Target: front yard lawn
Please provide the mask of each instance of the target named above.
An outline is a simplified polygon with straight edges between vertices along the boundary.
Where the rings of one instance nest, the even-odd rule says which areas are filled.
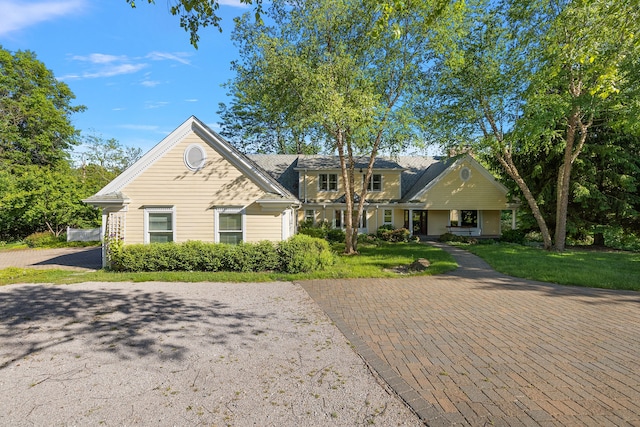
[[[513,244],[502,243],[491,245],[463,245],[459,246],[481,257],[496,270],[512,276],[559,284],[611,289],[640,291],[640,253],[634,252],[608,251],[569,249],[562,253],[545,251],[543,249]]]
[[[431,264],[429,268],[420,274],[425,275],[440,274],[454,269],[458,266],[449,254],[437,248],[417,243],[383,243],[378,246],[370,245],[359,245],[360,255],[354,256],[338,255],[337,263],[325,270],[310,273],[290,274],[265,272],[261,273],[241,273],[219,272],[214,273],[194,272],[117,273],[100,270],[96,272],[84,272],[60,270],[42,270],[15,268],[0,270],[0,285],[15,283],[53,283],[60,284],[93,281],[130,281],[134,282],[153,281],[182,282],[258,282],[304,280],[312,279],[398,277],[398,273],[391,271],[394,267],[407,266],[419,258],[427,258]],[[339,255],[344,249],[344,245],[337,244],[332,247]]]

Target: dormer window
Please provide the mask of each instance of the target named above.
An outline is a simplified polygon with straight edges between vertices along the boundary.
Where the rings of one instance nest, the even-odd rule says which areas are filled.
[[[372,174],[371,178],[368,185],[368,191],[377,192],[382,191],[382,175],[380,174]]]
[[[319,191],[337,191],[337,174],[332,174],[321,173],[319,176]]]

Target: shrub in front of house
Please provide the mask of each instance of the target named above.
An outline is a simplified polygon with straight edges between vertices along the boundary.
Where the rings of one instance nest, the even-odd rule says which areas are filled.
[[[326,236],[326,240],[331,243],[344,243],[346,239],[346,234],[344,230],[340,229],[329,229]]]
[[[500,240],[501,242],[514,243],[523,245],[526,241],[526,233],[524,230],[516,229],[509,229],[503,231]]]
[[[440,235],[438,239],[439,242],[452,243],[463,243],[474,244],[478,243],[478,240],[472,237],[466,236],[457,235],[452,233],[445,233]]]
[[[326,241],[305,236],[295,236],[289,240],[278,243],[266,241],[255,243],[242,243],[235,245],[209,243],[198,241],[190,241],[183,243],[116,245],[110,253],[111,270],[133,272],[176,271],[195,271],[216,272],[220,271],[247,272],[280,271],[292,273],[313,271],[333,264],[333,256]]]
[[[281,272],[294,273],[309,272],[323,269],[331,265],[335,262],[334,254],[331,251],[328,243],[326,240],[314,238],[302,234],[298,234],[287,240],[279,243],[278,251],[280,255],[281,265]]]
[[[405,228],[394,229],[391,225],[384,225],[379,227],[376,234],[378,238],[384,241],[393,242],[408,242],[411,234],[409,230]]]

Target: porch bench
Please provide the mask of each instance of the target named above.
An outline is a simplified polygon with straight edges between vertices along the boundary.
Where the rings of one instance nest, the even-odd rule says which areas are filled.
[[[456,235],[465,236],[470,236],[468,237],[474,236],[474,233],[477,233],[477,235],[480,235],[480,229],[476,227],[451,226],[446,227],[449,233]]]

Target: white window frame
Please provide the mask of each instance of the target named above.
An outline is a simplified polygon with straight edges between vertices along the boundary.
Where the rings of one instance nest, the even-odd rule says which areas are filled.
[[[368,192],[379,192],[383,191],[383,175],[378,173],[374,174],[372,174],[369,181],[367,189]],[[374,179],[375,175],[380,177],[379,182],[379,189],[374,189]]]
[[[207,158],[207,154],[205,150],[201,145],[197,144],[191,144],[185,149],[184,154],[184,162],[188,169],[194,171],[198,171],[203,168],[206,164]],[[192,164],[189,159],[189,154],[194,150],[199,150],[201,157],[200,161],[196,164]]]
[[[338,173],[320,173],[318,176],[318,191],[327,191],[338,192]],[[333,177],[336,179],[332,182],[331,177]],[[331,189],[333,183],[336,187]]]
[[[388,209],[384,208],[383,211],[383,224],[386,225],[393,225],[394,223],[394,210],[392,209]],[[389,222],[385,220],[386,215],[384,214],[388,211],[391,212],[391,219]]]
[[[346,228],[345,221],[345,216],[346,210],[342,209],[335,209],[334,212],[333,222],[332,224],[333,228],[337,228],[344,229]],[[363,229],[367,228],[368,221],[367,214],[367,209],[363,209],[363,213],[360,219],[360,223],[358,225],[357,229]],[[336,226],[337,213],[339,213],[340,227]]]
[[[220,243],[220,239],[219,218],[220,214],[241,214],[241,227],[242,237],[241,241],[246,241],[246,210],[241,207],[226,207],[222,208],[214,208],[214,243]],[[230,230],[224,230],[223,233]],[[232,232],[238,232],[237,230]]]
[[[177,241],[176,225],[176,210],[174,205],[170,207],[144,207],[144,243],[146,244],[150,243],[150,234],[154,233],[149,228],[149,214],[160,213],[171,213],[172,230],[170,230],[172,234],[172,241],[175,242]],[[162,231],[162,233],[166,233],[169,231]]]
[[[315,224],[316,220],[316,213],[314,209],[305,209],[304,217],[304,221],[308,221],[310,218],[312,222],[312,224]],[[309,217],[308,213],[311,213],[311,217]]]

